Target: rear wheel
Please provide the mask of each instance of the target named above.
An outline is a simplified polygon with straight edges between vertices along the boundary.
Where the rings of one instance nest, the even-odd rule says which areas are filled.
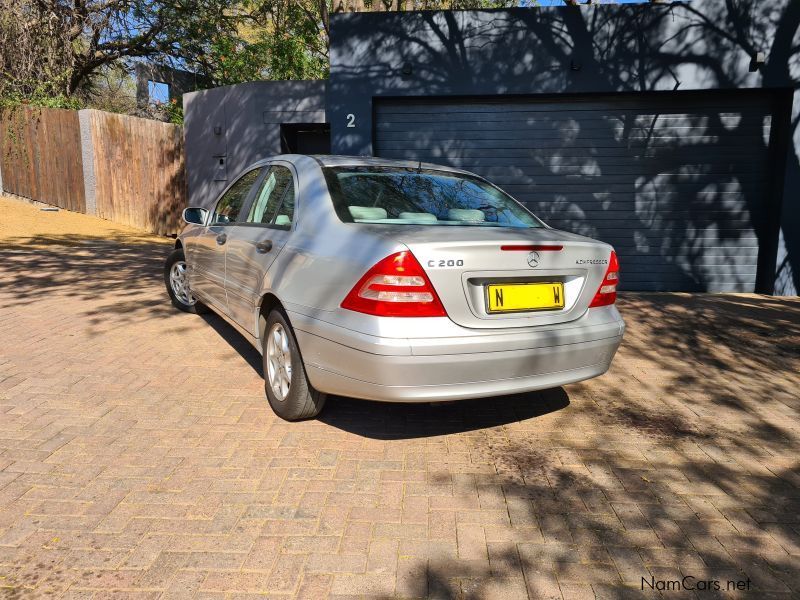
[[[187,265],[183,249],[177,247],[169,256],[165,262],[164,271],[164,279],[167,290],[173,305],[177,308],[185,312],[196,314],[200,314],[208,312],[208,308],[197,300],[190,288],[188,280]]]
[[[263,343],[263,366],[266,394],[273,411],[280,417],[288,421],[293,421],[311,418],[319,414],[325,403],[326,395],[314,389],[308,380],[293,332],[284,314],[277,310],[272,310],[268,316]]]

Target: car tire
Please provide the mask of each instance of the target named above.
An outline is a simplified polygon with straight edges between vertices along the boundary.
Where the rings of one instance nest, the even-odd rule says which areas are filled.
[[[194,297],[189,289],[188,282],[186,278],[186,259],[182,248],[176,248],[170,254],[165,262],[164,271],[164,279],[166,288],[172,303],[175,307],[184,312],[195,314],[201,314],[209,312],[208,308]]]
[[[272,409],[281,418],[288,421],[294,421],[312,418],[320,413],[326,401],[326,395],[314,389],[308,379],[293,331],[284,313],[279,310],[272,310],[268,316],[262,342],[262,356],[266,395]]]

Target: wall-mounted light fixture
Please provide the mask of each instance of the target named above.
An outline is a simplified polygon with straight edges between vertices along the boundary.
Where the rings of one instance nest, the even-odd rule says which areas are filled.
[[[581,63],[573,59],[570,63],[570,69],[573,71],[580,71],[582,67]]]
[[[219,125],[215,125],[213,129],[214,134],[217,135],[221,135],[222,131],[222,127]]]
[[[411,75],[413,71],[413,68],[411,64],[412,63],[406,62],[402,64],[401,71],[402,76],[407,77]]]
[[[749,72],[755,72],[759,70],[766,62],[766,56],[764,52],[757,52],[752,55],[749,67]]]

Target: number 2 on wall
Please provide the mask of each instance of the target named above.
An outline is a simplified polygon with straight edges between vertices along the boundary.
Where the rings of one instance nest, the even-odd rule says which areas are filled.
[[[349,115],[348,113],[346,117],[347,121],[347,127],[349,128],[353,128],[356,126],[355,123],[355,115],[351,113]]]

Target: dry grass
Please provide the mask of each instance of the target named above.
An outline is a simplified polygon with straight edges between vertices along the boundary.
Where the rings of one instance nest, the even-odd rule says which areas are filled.
[[[40,210],[44,205],[31,203],[21,199],[0,195],[0,209],[2,216],[0,220],[0,243],[7,245],[46,246],[51,245],[84,245],[93,241],[110,241],[128,244],[172,244],[172,239],[153,235],[132,227],[115,223],[96,217],[64,210],[52,211]]]

